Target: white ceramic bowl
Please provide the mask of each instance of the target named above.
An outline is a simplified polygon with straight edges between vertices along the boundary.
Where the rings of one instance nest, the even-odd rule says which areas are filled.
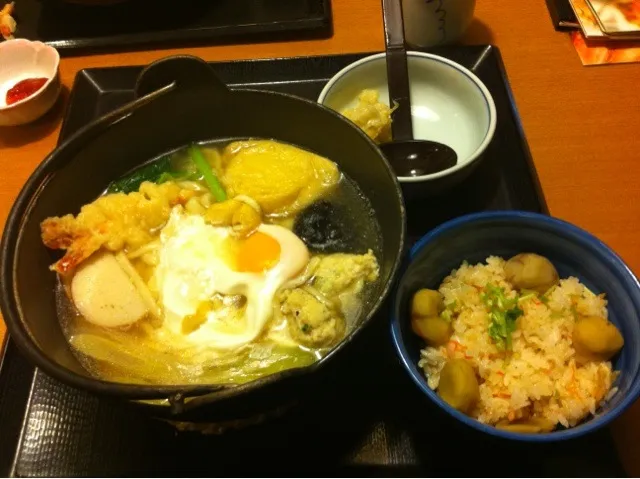
[[[496,126],[496,111],[494,102],[488,90],[475,74],[453,61],[436,55],[412,51],[408,51],[408,62],[414,138],[436,141],[452,147],[458,155],[458,161],[455,166],[437,173],[415,177],[398,177],[404,190],[411,193],[438,193],[458,183],[468,176],[477,165],[484,151],[493,138]],[[357,105],[358,94],[364,89],[374,89],[380,92],[380,101],[388,105],[388,91],[385,53],[381,53],[364,58],[349,65],[336,74],[327,84],[320,94],[318,102],[338,111]]]
[[[37,41],[30,41],[23,39],[16,39],[0,43],[0,126],[14,126],[29,123],[44,115],[55,103],[61,91],[61,86],[59,76],[59,54],[54,48]],[[25,79],[43,77],[49,80],[33,95],[7,106],[6,101],[6,94],[15,84]]]

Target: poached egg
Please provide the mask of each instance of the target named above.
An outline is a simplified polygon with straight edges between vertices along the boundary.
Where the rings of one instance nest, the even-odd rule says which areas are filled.
[[[164,312],[163,328],[174,334],[182,336],[190,342],[213,348],[225,350],[237,349],[251,342],[261,334],[272,315],[274,296],[282,285],[299,274],[309,262],[309,252],[303,241],[288,229],[275,225],[262,224],[250,236],[241,239],[233,236],[229,228],[212,226],[200,215],[186,214],[180,205],[172,210],[168,223],[161,232],[158,264],[154,272],[155,283]],[[228,296],[242,296],[247,299],[244,314],[229,314],[229,308],[214,308],[213,301],[217,294]]]

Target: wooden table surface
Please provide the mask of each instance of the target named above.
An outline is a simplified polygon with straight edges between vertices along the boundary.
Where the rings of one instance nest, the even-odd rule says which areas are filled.
[[[554,31],[543,1],[517,2],[510,0],[478,1],[475,19],[463,41],[469,44],[493,44],[500,47],[524,129],[548,204],[552,215],[569,221],[593,233],[617,251],[636,274],[640,274],[640,202],[637,197],[640,180],[640,97],[637,86],[640,64],[583,67],[567,35]],[[81,68],[144,64],[167,55],[187,51],[208,60],[221,60],[378,51],[383,49],[380,0],[333,0],[335,36],[326,40],[191,48],[187,50],[161,50],[67,58],[61,61],[61,77],[66,88],[70,89],[76,72]],[[0,229],[4,226],[11,205],[20,188],[35,167],[56,144],[64,105],[60,105],[35,124],[17,128],[0,128]],[[613,432],[621,457],[629,475],[640,476],[640,455],[636,450],[640,442],[640,402],[614,423]],[[5,334],[4,325],[0,319],[0,339]]]

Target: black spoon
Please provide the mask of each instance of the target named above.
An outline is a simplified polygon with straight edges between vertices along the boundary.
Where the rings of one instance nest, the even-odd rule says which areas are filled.
[[[382,0],[386,48],[386,59],[390,106],[398,105],[392,114],[392,131],[393,141],[379,145],[398,176],[418,176],[435,173],[454,166],[457,162],[457,154],[452,148],[438,142],[425,140],[417,140],[413,138],[407,59],[404,36],[403,16],[401,0]]]

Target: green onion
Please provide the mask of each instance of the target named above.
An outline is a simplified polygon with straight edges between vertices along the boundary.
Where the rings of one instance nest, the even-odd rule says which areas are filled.
[[[200,150],[196,145],[192,145],[189,149],[190,157],[203,177],[217,202],[221,202],[226,200],[226,194],[223,188],[211,167],[202,154]]]
[[[455,308],[457,303],[456,299],[445,306],[445,309],[441,312],[440,317],[448,322],[451,322],[455,313]]]
[[[519,317],[523,315],[523,311],[517,306],[519,298],[507,298],[503,289],[489,284],[485,287],[485,291],[481,296],[484,303],[489,309],[490,324],[488,332],[498,349],[503,350],[511,350],[512,334],[516,327],[516,322]]]
[[[552,286],[540,296],[540,299],[543,304],[547,304],[549,300],[549,296],[553,290],[558,286],[556,285],[554,285]]]
[[[523,295],[518,298],[518,302],[533,298],[537,298],[537,294],[535,293],[530,293]]]
[[[451,322],[453,318],[453,314],[451,310],[445,309],[440,315],[441,318],[448,322]]]

